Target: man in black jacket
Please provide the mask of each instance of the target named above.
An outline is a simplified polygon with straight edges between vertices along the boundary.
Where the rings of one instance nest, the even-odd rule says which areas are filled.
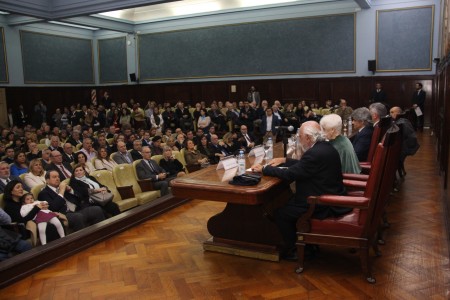
[[[275,158],[266,166],[256,165],[251,168],[255,171],[264,173],[264,175],[277,177],[287,181],[296,181],[296,192],[286,205],[275,211],[274,215],[275,221],[283,237],[285,244],[285,250],[282,255],[285,259],[292,260],[296,260],[296,252],[295,243],[297,239],[296,232],[296,223],[300,216],[308,210],[307,198],[310,196],[317,196],[326,194],[343,195],[346,193],[343,182],[340,158],[338,153],[332,145],[322,139],[319,123],[313,121],[306,121],[300,128],[299,136],[302,149],[305,151],[300,160],[281,158]],[[316,205],[314,213],[314,218],[322,219],[332,216],[337,216],[351,211],[352,209],[321,205]],[[279,164],[284,164],[285,168],[277,168]]]
[[[51,170],[46,173],[45,177],[47,184],[45,188],[39,193],[38,198],[40,200],[48,202],[50,211],[59,212],[66,215],[69,223],[69,227],[76,231],[104,220],[105,218],[102,209],[98,206],[82,205],[82,201],[74,194],[69,186],[65,182],[61,182],[57,171]],[[84,201],[84,203],[88,203],[88,201]]]

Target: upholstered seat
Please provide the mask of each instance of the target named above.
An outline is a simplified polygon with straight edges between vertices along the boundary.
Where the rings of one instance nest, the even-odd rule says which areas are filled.
[[[96,178],[97,181],[104,185],[108,187],[108,188],[114,195],[113,201],[118,205],[121,212],[132,208],[138,206],[138,199],[135,197],[123,199],[116,186],[113,176],[111,172],[106,170],[98,170],[91,173],[90,175]]]
[[[123,164],[116,166],[113,170],[113,175],[115,183],[119,187],[128,186],[132,186],[133,191],[135,196],[138,200],[138,204],[141,205],[147,203],[160,197],[160,191],[154,190],[142,190],[141,186],[138,182],[138,179],[136,175],[135,169],[135,165],[141,161],[139,159],[132,164]]]

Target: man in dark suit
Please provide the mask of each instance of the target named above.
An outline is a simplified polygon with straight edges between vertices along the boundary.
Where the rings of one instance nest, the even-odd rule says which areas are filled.
[[[245,125],[241,125],[240,130],[240,134],[238,134],[238,142],[240,143],[241,147],[245,148],[245,151],[248,152],[255,146],[255,138],[252,133],[248,133],[247,126]]]
[[[23,189],[30,192],[30,188],[26,185],[24,183],[20,178],[20,177],[10,175],[10,168],[8,163],[3,161],[0,161],[0,193],[3,193],[5,187],[10,181],[15,180],[19,181],[22,185]]]
[[[253,123],[256,118],[256,112],[250,105],[248,101],[244,101],[244,108],[240,110],[239,120],[238,118],[239,125],[246,125],[249,131],[252,132],[253,130]]]
[[[273,110],[271,107],[267,107],[265,111],[265,115],[263,116],[262,116],[260,128],[260,132],[263,137],[264,142],[267,138],[272,137],[273,141],[277,140],[276,139],[277,131],[276,127],[280,126],[280,120],[276,117],[273,114]]]
[[[80,199],[74,194],[69,186],[65,183],[61,182],[58,173],[54,169],[46,173],[45,177],[47,184],[45,188],[38,194],[38,199],[48,202],[50,210],[64,214],[68,218],[69,227],[76,231],[97,223],[105,219],[102,209],[98,206],[82,205]],[[89,203],[88,201],[84,201],[85,203]]]
[[[61,153],[63,158],[63,162],[65,162],[69,164],[73,162],[74,162],[73,148],[72,144],[68,143],[65,143],[63,148],[63,152]]]
[[[415,130],[419,129],[419,130],[423,131],[424,119],[424,112],[426,96],[426,92],[422,90],[423,85],[420,83],[416,83],[416,90],[413,94],[412,97],[412,108],[415,110],[419,107],[421,111],[421,115],[417,115],[416,111],[414,115],[416,116],[415,122],[413,123]]]
[[[285,244],[285,250],[282,254],[282,257],[288,260],[296,260],[296,252],[295,243],[297,239],[296,232],[296,223],[299,217],[308,210],[307,198],[310,196],[317,196],[326,194],[343,195],[346,193],[343,182],[340,158],[338,153],[332,145],[324,141],[321,135],[320,125],[314,121],[307,121],[300,126],[299,137],[301,146],[305,152],[300,160],[281,158],[275,158],[265,167],[259,164],[251,167],[254,171],[261,172],[265,175],[277,177],[290,182],[295,180],[296,184],[296,192],[286,205],[278,209],[274,213],[275,221],[283,237]],[[339,216],[350,211],[352,209],[321,205],[317,205],[313,214],[314,218],[323,219],[332,216]],[[276,167],[282,163],[288,169]]]
[[[60,179],[63,180],[67,179],[71,177],[73,171],[71,166],[70,163],[64,162],[63,161],[62,155],[59,151],[55,150],[50,153],[50,157],[51,163],[45,167],[46,172],[47,171],[54,170],[58,172],[59,176]]]
[[[255,102],[257,107],[258,106],[260,105],[260,93],[256,90],[257,89],[253,86],[252,85],[248,93],[247,97],[247,101],[250,103]]]
[[[351,116],[352,117],[353,131],[355,134],[349,139],[352,143],[354,149],[360,162],[367,161],[367,157],[369,152],[372,136],[374,129],[373,125],[368,122],[371,118],[369,109],[362,107],[354,110]]]
[[[208,147],[211,154],[210,159],[210,163],[213,164],[217,164],[220,160],[221,158],[230,155],[227,151],[223,146],[223,142],[219,142],[218,136],[212,133],[211,137],[211,141]]]
[[[16,112],[15,117],[15,125],[16,125],[21,128],[25,127],[28,123],[28,116],[24,110],[23,105],[19,105],[19,110]]]
[[[130,152],[131,156],[133,160],[134,161],[140,159],[142,159],[142,152],[141,154],[142,148],[142,141],[140,140],[134,140],[133,143],[133,148]]]
[[[380,102],[384,104],[386,104],[387,99],[387,95],[382,86],[380,83],[376,83],[375,90],[373,91],[371,96],[370,103]]]
[[[156,190],[160,190],[161,196],[167,195],[169,192],[168,188],[170,179],[168,180],[166,171],[158,165],[155,161],[151,159],[151,149],[147,146],[142,147],[142,152],[143,158],[141,162],[136,165],[136,171],[137,175],[140,180],[150,179],[152,181],[153,185]]]
[[[52,135],[50,139],[50,146],[48,148],[52,151],[56,150],[60,152],[61,154],[63,151],[63,149],[60,144],[60,140],[58,136],[56,135]]]

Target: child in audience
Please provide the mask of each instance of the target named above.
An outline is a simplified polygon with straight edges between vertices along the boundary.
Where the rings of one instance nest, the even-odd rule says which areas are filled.
[[[53,224],[56,228],[60,237],[64,237],[65,235],[63,227],[59,219],[58,218],[58,214],[51,211],[47,209],[41,209],[36,215],[34,219],[38,226],[40,240],[42,245],[46,245],[46,233],[47,223]],[[29,214],[34,207],[39,204],[47,204],[47,201],[35,201],[33,194],[29,193],[25,193],[21,198],[22,206],[20,212],[23,218],[24,217]]]

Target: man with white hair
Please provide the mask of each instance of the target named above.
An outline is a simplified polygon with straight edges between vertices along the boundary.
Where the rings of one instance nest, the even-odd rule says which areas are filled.
[[[324,138],[329,141],[332,146],[338,151],[340,157],[342,168],[342,173],[352,173],[357,174],[361,173],[361,168],[355,151],[352,144],[348,138],[341,135],[342,124],[342,120],[340,116],[336,114],[330,114],[322,117],[320,121],[321,130]]]
[[[301,160],[281,158],[275,158],[266,166],[256,165],[252,166],[253,170],[268,176],[274,176],[289,182],[296,181],[296,192],[284,207],[277,209],[274,213],[274,218],[284,240],[284,250],[281,254],[281,257],[287,260],[297,260],[297,254],[295,244],[297,239],[296,232],[296,223],[300,216],[308,210],[307,198],[310,196],[317,196],[326,194],[343,195],[346,193],[343,183],[342,173],[340,159],[338,153],[330,143],[323,141],[319,124],[314,121],[307,121],[301,125],[299,132],[300,143],[304,153]],[[332,216],[339,216],[352,210],[348,208],[343,208],[321,205],[316,205],[313,217],[318,219],[322,219]],[[285,168],[277,168],[279,164],[284,164]]]

